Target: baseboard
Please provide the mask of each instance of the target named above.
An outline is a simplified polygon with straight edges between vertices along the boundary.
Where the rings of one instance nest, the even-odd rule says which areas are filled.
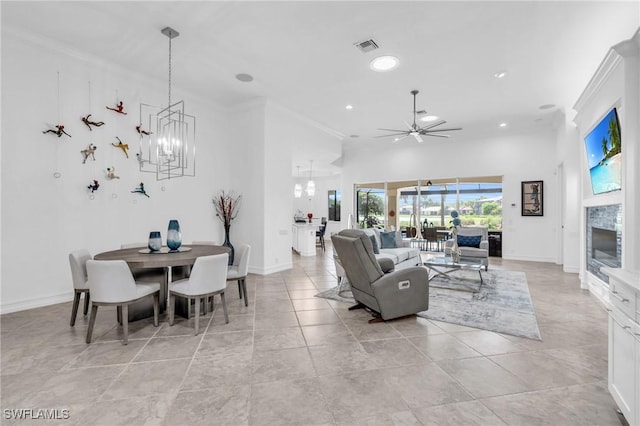
[[[289,262],[290,263],[275,265],[268,268],[255,268],[249,267],[249,273],[260,275],[267,275],[283,271],[288,270],[293,268],[293,263]]]
[[[570,273],[574,273],[578,274],[580,272],[580,268],[579,267],[563,265],[563,272]]]
[[[62,303],[73,301],[73,292],[66,292],[66,293],[39,298],[22,300],[17,302],[12,302],[0,305],[0,314],[4,314],[42,307]]]

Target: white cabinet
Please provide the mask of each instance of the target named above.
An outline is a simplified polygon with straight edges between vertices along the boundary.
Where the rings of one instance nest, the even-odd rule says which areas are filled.
[[[609,296],[604,305],[609,313],[608,354],[608,389],[628,422],[632,426],[640,426],[640,274],[627,272],[619,269],[611,268],[604,268],[600,270],[609,276]]]
[[[316,256],[316,234],[317,226],[306,224],[293,224],[292,234],[293,242],[292,240],[293,249],[302,256]]]

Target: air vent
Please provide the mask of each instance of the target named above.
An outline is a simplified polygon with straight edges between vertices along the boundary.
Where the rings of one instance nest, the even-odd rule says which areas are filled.
[[[377,44],[373,39],[371,39],[364,41],[353,44],[364,53],[365,53],[378,49],[378,45]]]

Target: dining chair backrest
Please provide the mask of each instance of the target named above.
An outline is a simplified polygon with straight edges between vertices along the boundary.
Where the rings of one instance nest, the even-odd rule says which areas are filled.
[[[248,272],[248,268],[251,248],[249,244],[239,244],[235,249],[234,261],[232,266],[236,268],[238,272],[238,277],[246,276]]]
[[[127,264],[124,260],[111,260],[107,261],[89,260],[87,263],[88,278],[91,297],[94,302],[113,303],[135,300],[137,297],[135,280]]]
[[[228,252],[222,254],[198,257],[195,262],[188,280],[190,289],[194,293],[198,293],[203,294],[222,290],[226,288],[226,284],[228,260]]]
[[[93,259],[87,249],[80,249],[69,254],[69,260],[71,269],[72,281],[75,289],[88,289],[86,261]]]
[[[146,248],[148,245],[148,243],[144,242],[135,242],[133,243],[127,243],[121,244],[121,249],[136,248]]]

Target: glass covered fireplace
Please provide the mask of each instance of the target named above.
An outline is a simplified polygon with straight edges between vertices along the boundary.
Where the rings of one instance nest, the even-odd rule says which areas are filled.
[[[622,221],[620,204],[614,205],[587,207],[586,240],[587,270],[599,278],[603,281],[608,283],[608,276],[600,272],[600,267],[621,267],[622,255],[622,250],[621,246],[622,238],[621,225]]]

